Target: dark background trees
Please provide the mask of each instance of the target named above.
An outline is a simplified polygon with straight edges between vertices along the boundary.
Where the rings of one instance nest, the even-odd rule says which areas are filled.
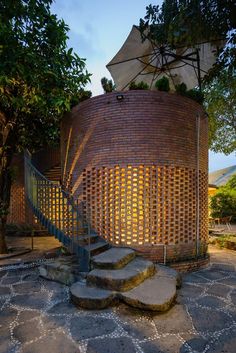
[[[210,147],[213,151],[228,154],[236,150],[236,96],[235,92],[236,82],[236,3],[232,0],[164,0],[161,6],[151,5],[146,8],[146,15],[140,21],[141,32],[158,43],[167,44],[174,49],[181,45],[192,47],[201,41],[210,41],[218,39],[222,39],[226,42],[224,46],[216,55],[216,63],[210,71],[203,81],[203,90],[205,94],[205,106],[209,115],[210,129]]]
[[[83,88],[88,81],[90,76],[85,68],[85,60],[80,58],[72,49],[67,49],[67,33],[69,29],[63,20],[58,20],[56,16],[49,11],[52,0],[0,0],[0,252],[6,252],[6,244],[4,239],[6,218],[9,206],[11,182],[11,163],[14,153],[21,151],[26,148],[32,151],[42,146],[58,140],[59,122],[64,113],[70,110],[73,105],[77,104],[84,94]]]

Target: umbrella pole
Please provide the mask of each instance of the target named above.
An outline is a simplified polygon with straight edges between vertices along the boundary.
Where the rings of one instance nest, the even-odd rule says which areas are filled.
[[[202,91],[201,82],[201,75],[200,64],[199,49],[196,50],[197,63],[197,67],[198,81],[199,88],[200,92]]]

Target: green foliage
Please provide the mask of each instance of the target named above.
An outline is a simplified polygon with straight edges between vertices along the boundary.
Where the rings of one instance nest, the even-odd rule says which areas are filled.
[[[115,90],[115,86],[112,80],[109,80],[105,77],[104,76],[101,80],[102,88],[103,86],[104,93],[109,93]]]
[[[223,70],[217,78],[215,78],[211,83],[204,85],[205,104],[204,104],[209,117],[209,133],[210,131],[209,140],[210,148],[215,152],[221,152],[228,154],[236,151],[236,93],[236,75],[229,76],[227,70]]]
[[[228,181],[225,187],[226,188],[230,190],[234,190],[236,193],[236,175],[233,175]]]
[[[71,100],[71,107],[76,106],[74,105],[80,104],[78,103],[84,101],[88,99],[92,96],[92,92],[87,90],[81,89],[78,92],[77,96],[75,95]]]
[[[185,83],[180,83],[180,84],[175,86],[175,88],[176,92],[182,95],[185,95],[187,90],[187,87]]]
[[[224,43],[224,47],[216,52],[216,63],[203,80],[205,97],[205,104],[209,115],[210,129],[210,147],[213,151],[228,154],[236,150],[236,133],[235,114],[236,100],[235,89],[236,55],[236,26],[235,15],[236,9],[235,2],[231,0],[220,1],[218,0],[204,0],[200,1],[192,0],[164,0],[162,6],[149,5],[146,9],[146,14],[144,18],[140,20],[140,28],[143,39],[147,37],[153,41],[174,48],[183,46],[194,47],[198,43],[202,41],[212,41],[216,39],[222,39]]]
[[[215,195],[211,197],[210,204],[211,211],[212,217],[220,217],[232,216],[233,221],[236,221],[236,175],[229,180],[225,186],[220,187]]]
[[[147,90],[149,89],[149,85],[146,83],[142,81],[138,83],[135,83],[134,81],[132,82],[131,82],[129,86],[129,90]]]
[[[68,27],[63,20],[58,20],[56,16],[49,11],[52,0],[15,0],[13,5],[12,1],[0,0],[0,48],[0,111],[5,120],[4,125],[11,125],[6,141],[10,148],[20,150],[24,148],[34,149],[41,145],[57,139],[59,122],[63,114],[71,108],[83,87],[89,80],[89,75],[85,68],[85,60],[80,58],[71,48],[67,50]],[[12,141],[14,139],[14,147]]]
[[[58,20],[56,16],[49,11],[53,0],[0,0],[0,252],[6,252],[5,234],[6,216],[8,212],[12,178],[10,166],[14,153],[27,148],[32,152],[43,146],[57,142],[59,138],[59,128],[60,120],[66,111],[70,111],[71,107],[84,97],[83,89],[90,79],[90,75],[85,68],[85,60],[80,58],[71,48],[67,49],[67,33],[69,29],[63,20]]]
[[[192,99],[201,104],[203,103],[204,99],[204,93],[199,90],[200,89],[195,89],[187,90],[187,87],[185,83],[181,83],[181,84],[175,86],[176,92],[181,95]]]
[[[226,46],[222,56],[219,51],[217,65],[212,72],[213,76],[220,72],[223,67],[228,66],[232,70],[235,66],[236,60],[235,49],[236,33],[232,31],[235,27],[235,18],[233,14],[235,13],[235,3],[231,0],[220,1],[218,0],[204,0],[200,1],[192,0],[164,0],[161,6],[150,5],[146,7],[146,14],[144,18],[140,20],[140,27],[143,37],[147,36],[152,40],[164,45],[166,44],[174,48],[180,46],[193,46],[201,40],[224,39],[230,44]]]
[[[167,77],[163,76],[162,78],[156,81],[155,86],[159,91],[162,91],[169,92],[170,88],[169,83],[169,79]]]
[[[186,96],[187,97],[192,99],[201,104],[203,103],[204,99],[204,93],[202,92],[198,89],[190,89],[192,90],[187,90],[185,94]]]

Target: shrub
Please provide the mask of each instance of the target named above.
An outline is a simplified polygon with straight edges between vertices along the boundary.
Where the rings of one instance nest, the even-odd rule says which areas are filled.
[[[182,83],[175,86],[175,88],[176,92],[182,95],[185,95],[187,90],[187,88],[186,84],[182,82]]]
[[[104,76],[101,80],[101,84],[103,88],[104,92],[105,93],[109,93],[115,90],[115,85],[112,80],[109,80],[105,77]]]
[[[170,88],[169,83],[169,79],[167,77],[163,76],[162,78],[156,81],[155,86],[159,91],[162,91],[169,92]]]
[[[201,104],[202,104],[204,100],[204,96],[203,92],[202,92],[198,89],[192,89],[187,91],[186,90],[185,96],[192,99]]]
[[[210,203],[211,213],[212,217],[220,218],[228,216],[232,216],[232,220],[236,222],[236,196],[234,192],[224,190],[222,191],[218,191],[215,195],[211,197]]]
[[[149,85],[146,83],[142,81],[136,84],[134,81],[132,81],[129,86],[129,90],[147,90],[149,89]]]
[[[185,83],[182,83],[175,86],[175,88],[176,92],[181,95],[184,96],[188,97],[188,98],[192,99],[201,104],[204,100],[204,94],[199,89],[195,89],[187,90],[187,87]]]
[[[87,90],[82,89],[78,91],[78,95],[76,97],[76,95],[72,98],[71,102],[71,106],[73,107],[80,103],[81,102],[88,99],[92,96],[92,92],[91,91],[87,91]]]

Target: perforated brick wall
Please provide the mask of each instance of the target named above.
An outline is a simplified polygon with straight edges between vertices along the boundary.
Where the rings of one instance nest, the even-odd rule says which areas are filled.
[[[154,261],[164,257],[164,248],[169,259],[193,257],[196,250],[196,241],[199,227],[200,251],[204,253],[207,236],[207,189],[208,173],[207,119],[200,105],[189,99],[173,94],[150,91],[129,91],[122,93],[124,98],[121,102],[116,99],[116,93],[107,94],[90,99],[79,105],[62,122],[62,164],[64,184],[71,189],[74,196],[84,201],[84,212],[96,231],[114,245],[132,246]],[[198,207],[199,205],[199,224],[197,221]]]
[[[15,179],[12,184],[10,202],[9,213],[7,217],[7,223],[18,224],[36,224],[37,222],[36,218],[33,215],[26,203],[25,197],[24,182],[24,157],[22,153],[18,155],[14,156],[12,163],[12,167],[14,171]],[[60,164],[60,148],[46,148],[48,149],[41,150],[33,155],[32,159],[34,164],[42,173],[47,170],[56,165]],[[38,223],[36,227],[41,227]]]
[[[14,171],[14,177],[15,179],[12,185],[11,190],[10,204],[9,213],[7,217],[7,223],[11,223],[18,224],[26,223],[26,206],[25,202],[24,181],[24,159],[22,154],[19,155],[14,157],[12,163],[12,167]]]

